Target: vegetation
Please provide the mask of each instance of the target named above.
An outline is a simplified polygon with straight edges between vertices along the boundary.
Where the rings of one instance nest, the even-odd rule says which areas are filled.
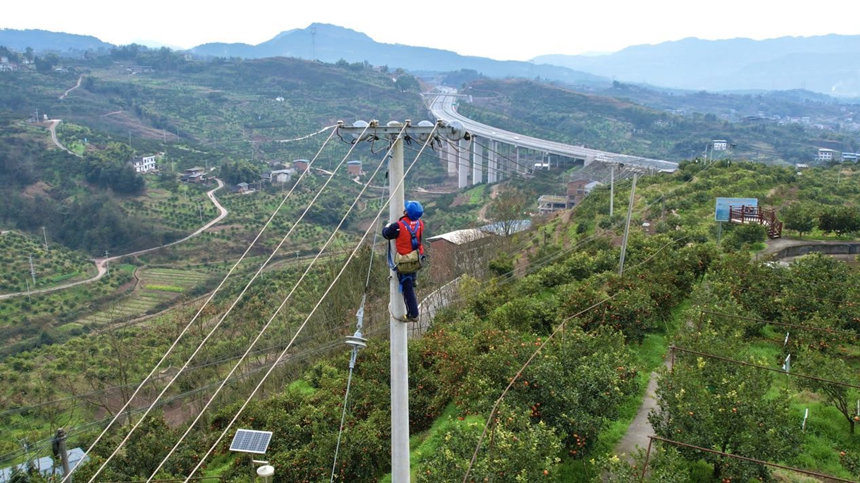
[[[456,297],[409,346],[410,435],[416,452],[412,467],[416,481],[480,480],[629,481],[641,470],[614,456],[615,445],[639,403],[650,373],[669,355],[671,370],[662,370],[652,424],[660,437],[721,452],[716,454],[657,442],[648,462],[653,481],[713,481],[784,478],[768,467],[729,458],[742,455],[854,479],[860,478],[860,445],[855,435],[857,388],[850,385],[860,367],[858,273],[851,265],[813,254],[783,268],[759,253],[766,233],[758,225],[715,225],[712,200],[719,196],[750,196],[784,216],[787,229],[809,238],[844,239],[856,236],[860,170],[851,165],[804,170],[736,161],[683,161],[677,173],[643,177],[638,185],[624,272],[618,273],[623,219],[608,216],[609,188],[599,188],[571,212],[536,220],[532,229],[483,246],[493,278],[462,277]],[[253,194],[217,193],[230,214],[224,223],[189,242],[124,259],[100,282],[32,298],[21,296],[0,302],[0,329],[6,341],[0,359],[0,461],[11,464],[25,460],[20,440],[45,454],[56,427],[69,428],[69,446],[88,446],[176,339],[178,344],[137,398],[145,404],[176,375],[166,395],[99,478],[120,481],[148,478],[203,404],[269,322],[269,328],[158,477],[185,477],[224,431],[248,394],[283,351],[285,355],[200,472],[239,482],[248,477],[250,458],[229,453],[227,442],[237,427],[277,431],[266,457],[286,481],[319,481],[330,477],[349,372],[343,337],[354,332],[356,308],[365,300],[363,334],[369,338],[352,375],[335,479],[378,482],[390,470],[386,268],[382,250],[345,257],[382,204],[378,192],[359,201],[325,257],[313,264],[301,255],[315,255],[362,187],[334,167],[352,145],[339,142],[324,149],[306,178],[286,186],[262,185]],[[333,115],[403,119],[421,111],[414,78],[345,62],[329,65],[287,59],[188,61],[169,51],[125,46],[104,59],[82,60],[69,72],[25,70],[0,79],[2,142],[0,223],[15,230],[0,235],[7,261],[1,273],[9,291],[20,290],[21,261],[33,252],[46,285],[86,276],[88,256],[151,247],[187,234],[217,213],[204,194],[215,186],[178,183],[181,171],[195,165],[230,182],[259,182],[258,173],[297,158],[313,159],[322,139],[279,143],[334,123]],[[584,96],[534,83],[477,81],[471,87],[480,106],[464,107],[469,115],[534,134],[561,130],[559,139],[654,156],[692,157],[712,134],[716,119],[679,118],[616,100]],[[565,176],[550,172],[445,195],[419,193],[435,232],[465,227],[482,217],[505,225],[528,211],[536,194],[564,187]],[[723,125],[732,136],[758,144],[792,133],[800,144],[766,148],[772,159],[789,160],[810,139],[805,131]],[[124,436],[134,412],[127,408],[77,476],[88,479]],[[34,107],[63,114],[59,139],[81,158],[50,147],[43,127],[19,121]],[[124,163],[132,154],[165,152],[159,175],[133,176]],[[410,184],[428,186],[446,178],[430,153],[410,170]],[[367,173],[379,166],[378,146],[353,150]],[[631,183],[618,181],[615,209],[625,211]],[[81,89],[60,102],[58,96],[78,79],[75,67],[87,70]],[[37,234],[48,225],[50,249],[43,251]],[[269,267],[258,268],[283,240]],[[818,134],[851,144],[839,132]],[[179,371],[204,338],[208,343]],[[332,171],[332,186],[316,197]],[[130,76],[125,68],[154,67]],[[791,370],[780,369],[790,353]],[[229,269],[231,277],[212,293]],[[254,240],[266,222],[271,229]],[[805,431],[798,430],[808,407]]]

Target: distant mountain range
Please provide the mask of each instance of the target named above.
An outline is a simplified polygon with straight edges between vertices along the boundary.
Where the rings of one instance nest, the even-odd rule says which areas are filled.
[[[208,43],[189,49],[193,54],[202,56],[225,57],[261,58],[279,56],[294,57],[331,63],[343,60],[350,62],[368,62],[373,65],[400,68],[413,72],[447,72],[465,69],[475,70],[486,76],[495,78],[512,77],[533,79],[537,77],[572,84],[607,84],[608,79],[560,66],[537,64],[519,61],[499,61],[481,57],[463,56],[450,51],[421,47],[380,43],[360,32],[332,25],[315,23],[304,29],[295,29],[283,32],[272,39],[257,45],[237,43]]]
[[[535,58],[530,62],[494,60],[480,57],[464,56],[445,50],[377,42],[365,34],[337,26],[315,23],[306,28],[286,31],[265,42],[255,45],[239,43],[208,43],[189,49],[196,56],[258,58],[282,56],[333,63],[342,60],[352,63],[366,61],[373,65],[400,68],[419,74],[472,70],[491,78],[536,78],[573,85],[606,86],[613,80],[686,90],[739,91],[803,89],[839,97],[860,97],[860,36],[831,35],[812,37],[788,37],[766,40],[737,39],[709,41],[692,38],[653,45],[633,46],[612,54],[589,56],[548,55]],[[93,37],[34,30],[0,29],[0,44],[21,51],[29,45],[37,52],[49,50],[64,55],[75,55],[87,50],[102,50],[114,47]]]
[[[778,90],[803,89],[835,96],[860,97],[860,36],[827,35],[812,37],[785,37],[759,41],[742,38],[714,41],[691,38],[654,45],[633,46],[612,54],[599,56],[546,55],[533,59],[535,63],[563,66],[632,83],[644,83],[658,86],[692,90],[724,91],[739,90]]]
[[[87,51],[94,51],[107,50],[115,46],[104,42],[92,36],[53,32],[44,30],[28,30],[0,29],[0,46],[4,46],[19,52],[24,52],[29,46],[37,53],[50,51],[65,56],[77,56]]]

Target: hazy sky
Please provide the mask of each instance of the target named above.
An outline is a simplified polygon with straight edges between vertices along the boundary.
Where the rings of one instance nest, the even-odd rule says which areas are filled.
[[[0,18],[0,28],[26,29],[33,28],[90,35],[114,44],[142,43],[187,48],[211,41],[261,43],[288,29],[304,28],[315,22],[332,24],[363,32],[379,42],[438,48],[502,60],[526,60],[543,54],[573,54],[616,51],[631,45],[650,44],[690,37],[717,39],[744,37],[756,39],[829,34],[860,34],[860,5],[853,0],[819,0],[812,2],[777,0],[724,0],[716,3],[691,0],[534,0],[518,2],[495,0],[416,2],[397,1],[367,2],[334,0],[278,1],[260,0],[226,1],[170,0],[124,1],[88,0],[5,1]]]

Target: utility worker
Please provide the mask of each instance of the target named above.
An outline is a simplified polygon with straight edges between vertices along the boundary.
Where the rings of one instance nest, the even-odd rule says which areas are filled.
[[[405,201],[404,214],[399,220],[383,228],[382,233],[384,238],[395,241],[395,253],[393,261],[389,255],[390,263],[397,274],[406,309],[406,321],[414,321],[418,319],[418,306],[415,291],[415,280],[417,273],[422,267],[426,260],[422,239],[424,224],[420,219],[423,214],[423,207],[418,201]]]

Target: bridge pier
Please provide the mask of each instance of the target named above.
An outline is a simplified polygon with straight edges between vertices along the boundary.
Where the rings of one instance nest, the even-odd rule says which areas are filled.
[[[473,137],[472,140],[472,185],[475,185],[483,183],[483,147],[479,143],[477,138]]]
[[[491,184],[496,182],[499,180],[498,171],[498,142],[494,140],[489,140],[488,144],[487,163],[487,181]]]
[[[469,156],[470,152],[469,145],[469,141],[463,140],[459,140],[458,143],[458,179],[458,188],[465,188],[468,186],[469,164]]]
[[[518,146],[513,146],[514,150],[514,172],[519,173],[517,174],[521,173],[520,154],[520,150]]]
[[[444,143],[445,148],[444,150],[445,154],[447,163],[447,175],[450,177],[456,176],[457,172],[457,151],[456,147],[449,142]]]

